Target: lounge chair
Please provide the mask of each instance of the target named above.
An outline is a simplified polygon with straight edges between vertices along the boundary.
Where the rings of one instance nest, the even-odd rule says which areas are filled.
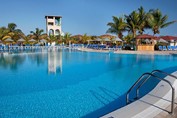
[[[177,46],[174,46],[174,49],[177,50]]]
[[[174,50],[175,50],[175,46],[171,46],[171,49]]]
[[[166,51],[167,50],[166,46],[163,46],[163,50]]]
[[[167,46],[168,51],[169,50],[172,50],[171,46]]]
[[[118,50],[122,50],[122,46],[118,46]]]
[[[158,46],[158,47],[161,52],[163,50],[162,46]]]

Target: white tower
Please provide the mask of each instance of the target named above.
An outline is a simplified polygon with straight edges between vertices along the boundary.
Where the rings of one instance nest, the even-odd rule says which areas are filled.
[[[61,18],[63,17],[59,16],[45,16],[46,20],[46,31],[48,35],[56,35],[54,36],[61,34],[62,33],[61,28]]]

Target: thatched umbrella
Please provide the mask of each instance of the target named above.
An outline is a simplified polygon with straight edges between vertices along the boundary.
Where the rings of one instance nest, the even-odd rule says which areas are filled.
[[[122,41],[121,39],[117,37],[117,38],[112,39],[115,41],[123,42]]]
[[[22,38],[21,38],[16,41],[18,42],[24,42],[26,41]]]
[[[31,39],[27,42],[36,42],[36,40],[35,39]]]
[[[15,40],[10,39],[12,38],[8,38],[3,41],[8,42],[13,42]]]
[[[108,38],[103,38],[103,41],[112,41]]]
[[[102,39],[98,38],[94,41],[102,41]]]
[[[45,43],[48,41],[44,39],[41,39],[40,42]]]
[[[36,41],[35,39],[31,39],[27,42],[29,42],[33,45]]]
[[[169,42],[161,38],[157,41],[163,43],[167,43]]]
[[[10,38],[8,38],[4,40],[5,45],[6,44],[10,44],[14,42],[15,41]]]
[[[21,43],[22,46],[24,44],[22,43],[26,41],[22,38],[21,38],[16,41]]]

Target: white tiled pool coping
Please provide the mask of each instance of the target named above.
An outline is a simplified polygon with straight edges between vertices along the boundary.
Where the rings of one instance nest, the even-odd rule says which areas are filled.
[[[168,112],[164,111],[170,104],[171,106],[171,96],[172,92],[171,88],[166,82],[162,81],[160,82],[159,82],[157,86],[151,91],[146,95],[140,99],[132,103],[114,111],[102,117],[103,118],[152,118],[156,116],[161,112]],[[164,78],[168,80],[169,80],[175,89],[177,90],[177,82],[174,78],[168,76]],[[177,76],[177,71],[171,74]],[[177,92],[175,90],[175,100],[177,97]],[[169,110],[171,110],[170,108]]]

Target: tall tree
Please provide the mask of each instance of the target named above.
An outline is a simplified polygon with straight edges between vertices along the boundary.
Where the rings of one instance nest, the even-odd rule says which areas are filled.
[[[7,38],[11,38],[15,41],[16,41],[20,38],[25,37],[24,33],[19,29],[16,29],[17,25],[14,23],[9,23],[6,29],[6,27],[1,27],[0,30],[0,38],[1,40],[5,40]]]
[[[164,28],[176,22],[177,21],[173,21],[167,22],[168,18],[167,14],[166,16],[165,14],[164,17],[159,9],[154,10],[154,9],[150,10],[149,11],[147,20],[148,22],[148,24],[151,28],[154,34],[155,36],[155,34],[159,34],[160,33],[160,29],[163,28]]]
[[[51,43],[50,44],[53,42],[56,42],[57,40],[57,36],[51,35],[49,35],[49,40],[47,40]]]
[[[71,41],[71,34],[69,33],[67,31],[63,37],[63,41],[67,44],[69,44],[69,41]]]
[[[127,31],[126,30],[127,24],[126,25],[125,21],[123,17],[119,17],[119,18],[115,16],[111,17],[113,18],[113,22],[110,22],[106,25],[111,27],[107,30],[107,33],[112,33],[118,35],[118,36],[121,40],[123,36],[123,32]]]
[[[30,32],[38,42],[39,42],[39,41],[43,35],[44,30],[42,29],[36,28],[36,30],[34,31],[30,31]]]
[[[138,7],[139,21],[138,26],[138,30],[139,34],[143,34],[145,28],[149,28],[147,24],[147,19],[146,21],[147,17],[147,14],[142,6],[139,8]]]
[[[15,31],[15,30],[17,26],[15,23],[9,23],[7,29],[11,30],[9,31],[11,32]]]
[[[125,15],[127,26],[126,28],[128,32],[133,34],[133,38],[137,37],[136,36],[136,33],[139,28],[139,24],[140,20],[139,13],[135,11],[134,11],[129,15]]]
[[[85,33],[82,37],[82,42],[83,44],[87,44],[88,43],[88,39],[89,41],[91,37],[89,36]]]
[[[0,40],[3,40],[5,36],[7,36],[9,32],[9,30],[5,27],[0,27]]]

